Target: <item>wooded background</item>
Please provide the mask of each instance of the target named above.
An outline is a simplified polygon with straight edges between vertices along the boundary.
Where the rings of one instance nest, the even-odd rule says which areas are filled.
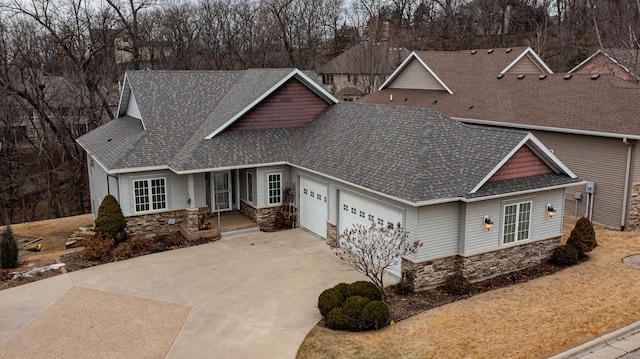
[[[567,71],[598,49],[617,48],[638,52],[640,25],[640,0],[228,0],[158,1],[152,0],[19,0],[5,1],[0,4],[0,147],[0,223],[14,223],[86,213],[89,209],[86,157],[75,141],[78,136],[114,118],[117,107],[120,81],[127,69],[239,69],[269,67],[293,67],[314,70],[347,49],[364,41],[384,42],[411,50],[458,50],[462,49],[530,46],[556,71]]]

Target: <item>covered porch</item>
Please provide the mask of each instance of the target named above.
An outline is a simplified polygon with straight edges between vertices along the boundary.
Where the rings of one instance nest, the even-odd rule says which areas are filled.
[[[183,236],[189,240],[195,240],[205,238],[210,238],[219,236],[222,237],[238,234],[259,231],[257,223],[239,211],[225,212],[213,213],[204,215],[204,221],[199,221],[198,226],[198,230],[194,231],[190,231],[185,225],[180,226],[180,231]]]

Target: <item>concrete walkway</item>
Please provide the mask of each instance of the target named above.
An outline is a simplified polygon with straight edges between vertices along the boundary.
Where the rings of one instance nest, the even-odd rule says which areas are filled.
[[[628,326],[604,335],[584,344],[549,358],[551,359],[640,359],[640,322],[636,322]]]
[[[259,232],[224,238],[218,242],[130,259],[73,272],[18,287],[0,291],[0,358],[25,358],[77,357],[86,358],[294,358],[298,348],[308,332],[321,318],[316,306],[317,298],[321,291],[342,281],[347,282],[364,279],[360,274],[343,266],[322,239],[297,229],[272,233]]]

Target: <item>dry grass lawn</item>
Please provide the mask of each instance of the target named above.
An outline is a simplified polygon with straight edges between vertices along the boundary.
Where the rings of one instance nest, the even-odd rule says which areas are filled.
[[[546,277],[477,295],[473,297],[424,312],[376,332],[358,333],[341,332],[316,326],[309,334],[298,351],[297,359],[343,358],[546,358],[569,349],[599,336],[640,320],[640,271],[621,262],[623,257],[640,252],[640,234],[614,231],[596,228],[598,247],[592,252],[588,261]],[[576,221],[565,220],[565,239]]]
[[[36,238],[42,237],[42,241],[36,242],[43,245],[45,251],[38,253],[30,253],[20,258],[21,261],[32,260],[43,258],[51,258],[66,252],[65,249],[65,243],[74,231],[78,230],[79,227],[92,227],[93,219],[92,213],[83,215],[24,223],[11,225],[12,231],[17,235],[25,237]],[[4,231],[5,227],[0,225],[0,231]]]

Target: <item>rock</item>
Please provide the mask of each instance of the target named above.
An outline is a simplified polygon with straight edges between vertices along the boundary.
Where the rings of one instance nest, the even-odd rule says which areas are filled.
[[[27,245],[24,249],[29,251],[38,252],[42,251],[43,249],[43,248],[42,244],[39,244],[34,243]]]
[[[67,249],[71,248],[75,248],[77,243],[77,240],[70,240],[65,243],[65,248]]]

